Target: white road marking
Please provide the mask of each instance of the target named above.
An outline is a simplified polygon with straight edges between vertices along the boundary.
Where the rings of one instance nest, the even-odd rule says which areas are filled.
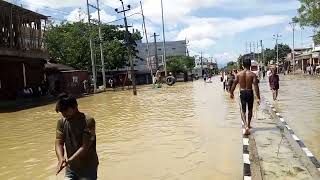
[[[308,157],[313,157],[313,155],[311,151],[307,148],[302,148],[302,149],[306,154]]]
[[[295,138],[293,139],[297,141],[300,140],[295,134],[292,134],[292,137]]]
[[[243,162],[246,164],[250,164],[249,154],[243,154]]]
[[[249,139],[247,138],[243,138],[243,145],[249,145]]]

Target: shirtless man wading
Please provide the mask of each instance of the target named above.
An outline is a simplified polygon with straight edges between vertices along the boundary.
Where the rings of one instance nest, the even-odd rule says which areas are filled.
[[[230,96],[233,100],[234,96],[234,91],[238,82],[240,85],[240,90],[241,110],[241,116],[243,123],[244,121],[245,129],[245,135],[249,135],[250,134],[251,124],[252,115],[254,98],[254,94],[252,86],[254,85],[254,88],[258,99],[256,103],[260,104],[260,95],[258,82],[259,82],[257,77],[256,74],[250,71],[251,64],[251,60],[246,58],[243,62],[243,66],[244,70],[238,73],[236,78],[232,86],[230,93]],[[246,112],[248,106],[248,120],[246,117]]]

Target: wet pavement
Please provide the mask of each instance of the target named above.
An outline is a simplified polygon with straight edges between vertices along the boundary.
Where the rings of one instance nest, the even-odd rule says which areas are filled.
[[[203,180],[210,179],[229,180],[242,179],[242,148],[241,127],[238,104],[234,101],[230,100],[227,94],[223,92],[219,78],[215,77],[212,84],[201,81],[186,83],[181,83],[171,87],[164,86],[159,89],[153,89],[149,86],[138,87],[138,96],[133,97],[131,91],[108,92],[89,97],[79,99],[79,106],[80,110],[94,117],[97,123],[97,149],[100,161],[98,176],[102,179],[125,180],[129,179],[150,180],[169,180],[173,179],[190,180],[199,179]],[[62,173],[58,178],[54,174],[57,162],[54,150],[55,126],[60,114],[54,113],[54,104],[11,113],[0,113],[0,120],[0,179],[62,179]]]
[[[282,128],[278,126],[278,122],[272,117],[266,107],[265,108],[263,103],[257,110],[258,110],[255,114],[253,126],[254,126],[252,135],[254,139],[256,144],[256,148],[258,152],[258,157],[261,169],[261,172],[263,179],[268,180],[278,179],[293,180],[299,179],[300,180],[312,180],[313,178],[304,165],[300,156],[294,149],[286,138]]]
[[[273,102],[271,93],[266,82],[267,81],[261,81],[262,93],[275,107],[282,115],[286,120],[289,125],[294,131],[303,141],[306,145],[319,160],[320,156],[320,78],[312,76],[286,76],[280,75],[280,80],[279,101]]]

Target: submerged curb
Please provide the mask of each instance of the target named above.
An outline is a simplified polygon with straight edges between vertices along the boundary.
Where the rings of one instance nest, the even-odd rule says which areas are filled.
[[[312,153],[305,145],[301,139],[296,135],[292,128],[290,128],[288,124],[283,117],[275,108],[270,102],[266,100],[265,103],[267,104],[267,108],[271,114],[273,116],[278,120],[281,126],[284,130],[285,135],[288,140],[293,147],[294,151],[299,155],[300,155],[302,161],[310,173],[313,177],[320,178],[320,163],[317,159]]]

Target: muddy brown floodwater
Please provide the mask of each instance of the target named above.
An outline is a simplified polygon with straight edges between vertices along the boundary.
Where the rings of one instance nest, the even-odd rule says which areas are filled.
[[[283,116],[288,124],[303,141],[306,145],[313,153],[319,160],[320,156],[320,77],[302,76],[280,76],[280,80],[279,101],[273,102],[274,105]],[[268,86],[266,82],[262,80],[262,92],[269,101],[272,102],[272,96]]]
[[[201,81],[178,84],[172,87],[165,86],[159,89],[153,89],[149,86],[138,87],[138,96],[133,97],[131,91],[108,92],[89,97],[78,99],[80,110],[94,117],[97,124],[97,149],[100,161],[98,179],[125,180],[129,179],[136,180],[193,180],[197,179],[206,180],[212,179],[227,180],[233,180],[242,179],[242,144],[239,108],[236,102],[230,100],[223,91],[219,79],[215,78],[213,83],[205,83]],[[54,173],[57,162],[54,150],[54,143],[56,122],[60,115],[54,112],[54,104],[49,105],[11,113],[0,113],[0,179],[40,179],[63,179],[63,173],[56,178]]]

